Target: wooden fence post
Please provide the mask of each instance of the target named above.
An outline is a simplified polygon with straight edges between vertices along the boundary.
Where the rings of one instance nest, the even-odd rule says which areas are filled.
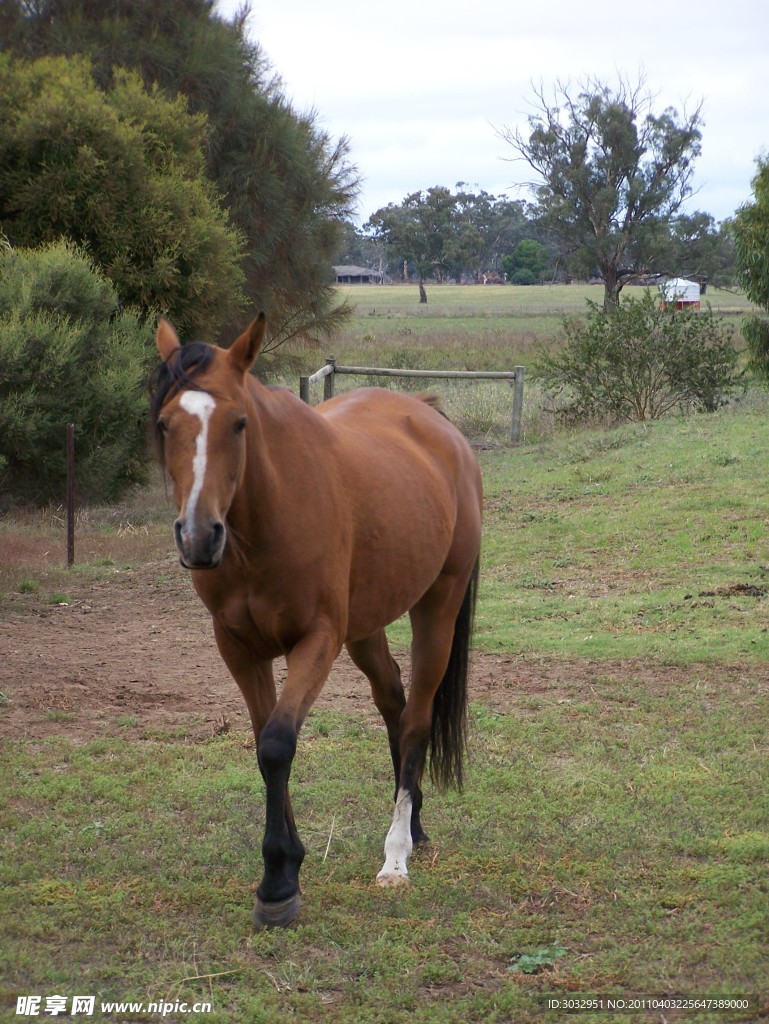
[[[515,366],[515,378],[513,384],[513,403],[510,440],[514,444],[518,444],[520,440],[522,410],[523,408],[525,368],[522,366]]]
[[[444,379],[506,379],[513,384],[513,403],[510,427],[510,442],[517,445],[520,440],[522,411],[523,407],[525,369],[521,366],[516,367],[514,371],[471,371],[417,370],[390,368],[350,366],[337,363],[336,357],[328,355],[325,365],[310,376],[300,376],[299,397],[308,404],[310,403],[310,387],[324,379],[324,401],[334,397],[335,389],[335,377],[337,373],[354,375]]]
[[[75,496],[74,475],[75,471],[74,442],[75,429],[74,424],[68,424],[66,428],[66,459],[67,469],[66,492],[67,514],[67,564],[70,568],[75,562]]]
[[[335,391],[336,357],[332,355],[327,357],[326,362],[326,366],[330,366],[334,369],[324,378],[324,401],[334,397]]]

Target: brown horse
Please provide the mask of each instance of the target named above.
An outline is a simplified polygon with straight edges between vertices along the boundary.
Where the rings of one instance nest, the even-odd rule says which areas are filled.
[[[163,360],[157,375],[152,405],[160,458],[171,478],[179,515],[173,527],[182,565],[191,570],[193,585],[212,616],[216,643],[248,706],[266,791],[264,871],[253,916],[256,928],[288,924],[300,910],[299,871],[304,855],[291,808],[288,780],[301,726],[343,645],[370,682],[374,701],[386,723],[395,774],[396,809],[385,843],[385,862],[376,879],[383,886],[407,882],[407,861],[414,843],[427,839],[420,823],[421,779],[429,748],[431,774],[439,786],[462,782],[468,652],[474,607],[481,528],[481,481],[477,462],[460,432],[439,412],[435,399],[410,397],[380,389],[361,389],[312,409],[288,391],[264,387],[248,372],[262,345],[266,325],[262,313],[228,350],[197,343],[182,346],[170,323],[161,319],[155,340]],[[412,680],[406,700],[397,665],[389,653],[384,628],[408,610],[412,627]],[[271,663],[285,656],[288,673],[278,697]]]

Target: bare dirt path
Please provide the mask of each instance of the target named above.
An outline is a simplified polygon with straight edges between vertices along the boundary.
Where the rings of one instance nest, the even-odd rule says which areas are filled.
[[[248,719],[239,693],[220,659],[212,637],[210,619],[174,557],[131,570],[116,571],[109,579],[78,584],[78,597],[71,605],[0,613],[0,691],[10,702],[0,707],[0,737],[38,739],[58,734],[81,742],[98,736],[133,735],[167,729],[201,739],[225,728],[249,731]],[[471,699],[505,711],[535,693],[563,700],[588,688],[596,675],[634,678],[647,687],[664,688],[695,676],[717,677],[725,683],[742,673],[740,668],[671,667],[642,661],[593,663],[586,660],[568,662],[517,656],[475,653],[471,681]],[[366,681],[343,653],[315,707],[349,710],[377,718]],[[769,666],[749,671],[769,686]],[[408,678],[408,656],[398,657]]]

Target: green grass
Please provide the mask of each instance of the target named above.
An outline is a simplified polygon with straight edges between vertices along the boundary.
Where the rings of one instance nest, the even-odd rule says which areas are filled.
[[[239,737],[218,737],[204,743],[96,741],[82,746],[56,741],[5,749],[3,934],[14,955],[7,961],[0,1002],[7,1008],[19,993],[99,993],[100,1000],[212,1000],[215,1020],[381,1022],[540,1021],[544,996],[554,993],[747,993],[769,989],[763,930],[769,906],[764,867],[769,847],[769,796],[765,717],[757,712],[758,693],[747,684],[727,693],[699,684],[655,693],[598,673],[589,692],[576,699],[543,697],[499,715],[479,706],[472,715],[472,765],[465,795],[427,793],[427,816],[434,846],[413,863],[413,884],[407,892],[380,891],[373,882],[390,813],[388,758],[384,733],[347,715],[324,712],[322,731],[308,723],[292,776],[295,808],[309,853],[302,873],[306,900],[299,924],[290,930],[252,935],[248,918],[258,872],[262,806],[253,753]],[[531,975],[515,969],[520,956],[532,957],[554,944],[565,952]]]
[[[487,497],[484,592],[480,622],[481,638],[504,649],[546,652],[569,656],[651,656],[680,661],[765,659],[769,653],[769,555],[763,481],[769,452],[765,410],[753,414],[700,416],[561,440],[528,451],[484,457]]]
[[[477,641],[485,649],[568,658],[614,658],[651,657],[674,663],[709,662],[765,662],[769,657],[769,558],[765,482],[769,451],[766,397],[756,397],[751,408],[629,426],[613,431],[583,431],[539,445],[481,453],[485,490],[485,523]],[[408,641],[404,622],[390,630],[396,646]]]

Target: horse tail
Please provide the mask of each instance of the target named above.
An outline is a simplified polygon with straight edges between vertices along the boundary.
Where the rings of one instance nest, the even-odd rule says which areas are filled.
[[[453,785],[461,790],[463,783],[463,763],[466,746],[467,720],[467,689],[469,656],[474,624],[479,565],[476,560],[455,625],[449,663],[434,699],[430,745],[430,772],[433,782],[440,788],[447,788]]]

